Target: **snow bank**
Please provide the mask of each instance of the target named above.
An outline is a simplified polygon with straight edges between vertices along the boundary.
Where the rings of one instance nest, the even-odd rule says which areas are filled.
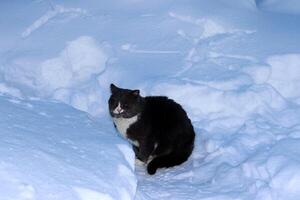
[[[55,99],[60,100],[77,108],[94,114],[103,111],[103,108],[99,102],[103,98],[100,93],[101,87],[92,82],[100,73],[104,71],[106,62],[108,58],[101,48],[98,46],[93,38],[86,36],[82,36],[68,43],[65,49],[61,52],[59,56],[42,62],[39,68],[36,78],[38,91],[44,96],[51,97]]]
[[[78,109],[94,114],[98,114],[104,111],[103,105],[100,101],[104,99],[101,95],[102,88],[100,86],[97,82],[97,78],[105,69],[108,57],[104,51],[91,36],[82,36],[67,43],[65,48],[61,51],[57,57],[52,58],[42,61],[24,60],[22,57],[20,58],[13,59],[9,65],[2,68],[2,71],[5,81],[11,84],[28,88],[34,91],[34,94],[44,98],[56,99],[71,105]],[[14,96],[20,96],[18,93]]]
[[[69,88],[73,86],[80,85],[86,82],[90,81],[91,77],[98,74],[104,70],[107,57],[101,49],[97,45],[94,39],[90,37],[86,36],[82,36],[68,43],[65,49],[61,52],[59,56],[55,58],[52,58],[42,62],[36,78],[38,87],[42,92],[52,92],[61,88]]]
[[[0,120],[0,133],[1,137],[0,146],[0,180],[1,184],[0,191],[1,195],[0,199],[10,200],[59,199],[71,200],[114,199],[121,199],[125,200],[132,199],[135,193],[136,187],[136,179],[133,173],[134,156],[130,146],[113,131],[111,122],[108,119],[100,123],[95,119],[90,118],[86,113],[81,112],[61,103],[35,100],[28,101],[0,96],[0,105],[1,109]]]
[[[280,110],[284,109],[286,105],[284,99],[273,89],[267,86],[254,86],[246,88],[243,90],[230,90],[228,91],[214,88],[204,84],[198,84],[200,85],[185,83],[187,84],[179,84],[161,83],[154,87],[152,94],[164,94],[175,99],[187,108],[194,121],[201,120],[205,115],[205,119],[213,119],[231,117],[239,118],[243,122],[254,113],[261,113],[266,111],[266,109],[275,110]]]

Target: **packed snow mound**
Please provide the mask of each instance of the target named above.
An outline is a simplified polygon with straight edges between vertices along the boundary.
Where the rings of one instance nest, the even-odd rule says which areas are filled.
[[[136,187],[136,179],[134,173],[134,155],[129,145],[116,135],[109,120],[105,123],[103,119],[101,123],[84,113],[62,103],[36,100],[23,100],[4,96],[0,96],[0,105],[1,109],[0,120],[0,133],[1,137],[0,146],[0,180],[1,184],[0,191],[1,195],[0,200],[32,200],[36,199],[51,200],[57,199],[74,200],[82,200],[103,199],[108,200],[117,199],[128,200],[134,198]]]
[[[70,87],[83,84],[84,82],[88,82],[93,75],[101,73],[105,69],[105,65],[107,58],[105,54],[97,45],[94,39],[90,37],[86,36],[82,36],[68,43],[64,50],[62,51],[58,57],[49,59],[42,62],[38,70],[37,81],[37,85],[39,89],[43,92],[52,92],[61,88],[70,88]]]
[[[241,91],[232,90],[228,91],[214,88],[203,84],[190,84],[192,83],[178,84],[162,83],[154,88],[153,94],[164,94],[175,99],[187,108],[191,117],[195,120],[214,119],[218,118],[235,117],[239,119],[242,123],[254,113],[256,114],[264,112],[267,110],[282,110],[286,108],[286,103],[279,93],[267,86],[253,86]],[[247,101],[251,98],[251,102]]]
[[[56,99],[71,105],[75,108],[89,112],[93,114],[103,112],[103,107],[100,103],[103,98],[101,95],[101,88],[95,79],[105,70],[106,63],[108,58],[106,54],[92,37],[88,36],[80,36],[80,37],[67,43],[65,48],[61,51],[57,57],[52,58],[39,62],[30,60],[26,61],[22,57],[14,59],[9,65],[2,68],[2,71],[4,79],[11,84],[22,85],[23,88],[26,87],[34,91],[36,95],[46,98]],[[19,94],[14,96],[20,96]]]

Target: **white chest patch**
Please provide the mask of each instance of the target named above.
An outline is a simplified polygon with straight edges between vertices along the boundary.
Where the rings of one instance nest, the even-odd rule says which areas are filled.
[[[138,120],[138,116],[136,116],[138,115],[134,116],[130,118],[113,118],[113,120],[116,126],[118,131],[120,132],[123,137],[127,139],[127,135],[126,133],[128,128]]]

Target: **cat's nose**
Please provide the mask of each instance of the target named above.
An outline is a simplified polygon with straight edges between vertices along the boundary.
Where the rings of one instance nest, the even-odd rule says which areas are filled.
[[[120,113],[122,112],[122,108],[116,108],[117,112]]]
[[[118,103],[118,105],[113,111],[113,113],[118,114],[122,113],[124,111],[121,107],[120,103]]]

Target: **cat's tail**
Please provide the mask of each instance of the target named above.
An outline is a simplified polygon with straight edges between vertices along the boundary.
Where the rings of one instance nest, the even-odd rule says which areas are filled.
[[[184,152],[186,153],[181,152],[180,154],[172,152],[172,153],[166,155],[155,157],[147,166],[147,170],[148,174],[152,175],[155,174],[157,169],[160,168],[166,168],[171,167],[182,164],[184,162],[187,160],[191,153],[191,151],[189,152]]]

